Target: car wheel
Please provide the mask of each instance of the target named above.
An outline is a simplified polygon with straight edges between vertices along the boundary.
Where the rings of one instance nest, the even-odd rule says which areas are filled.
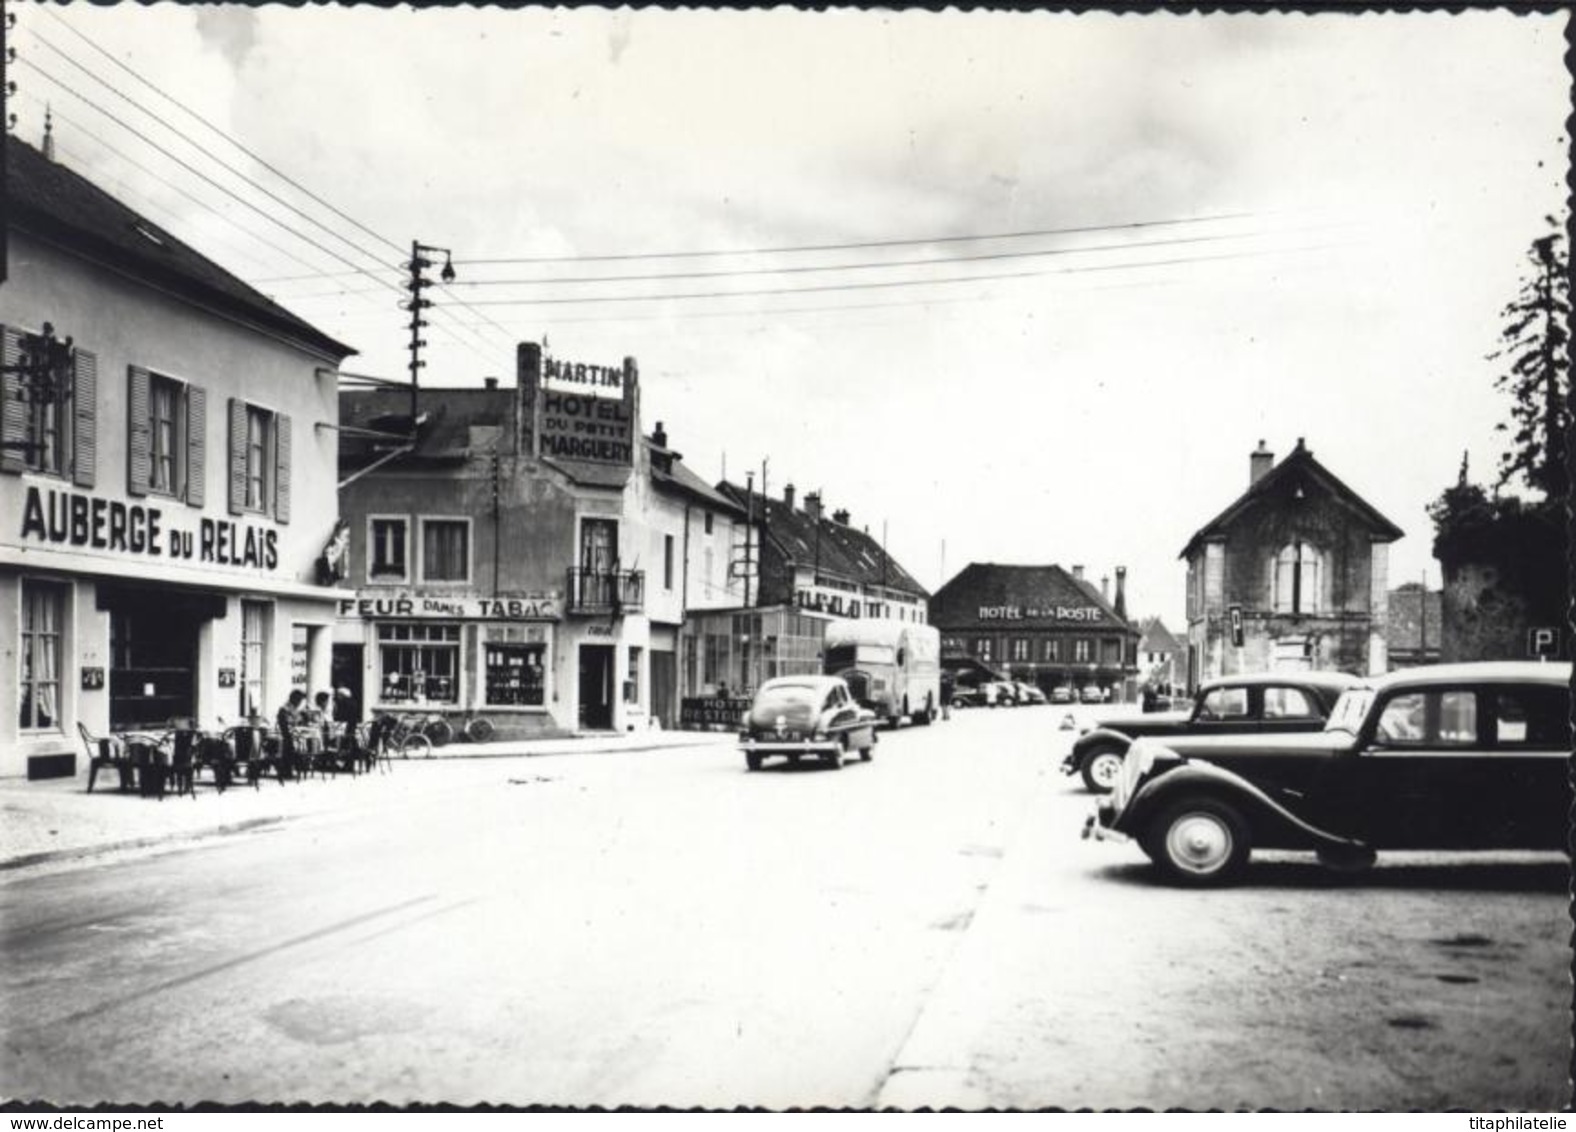
[[[1246,822],[1232,806],[1212,798],[1200,797],[1180,800],[1165,808],[1150,827],[1145,851],[1169,881],[1190,886],[1222,884],[1236,876],[1246,864],[1250,851],[1249,831]]]
[[[842,768],[844,757],[847,753],[848,743],[846,735],[840,738],[837,749],[825,756],[827,765],[834,770]]]
[[[759,752],[747,752],[746,757],[747,770],[752,771],[757,771],[762,767],[763,758]]]
[[[1365,871],[1375,863],[1377,855],[1375,851],[1364,846],[1350,846],[1348,847],[1324,847],[1316,850],[1317,859],[1322,866],[1334,872],[1346,874],[1353,874]]]
[[[1113,788],[1120,773],[1124,756],[1123,752],[1113,747],[1103,747],[1089,753],[1082,762],[1081,775],[1088,789],[1092,792],[1102,794],[1109,793]]]

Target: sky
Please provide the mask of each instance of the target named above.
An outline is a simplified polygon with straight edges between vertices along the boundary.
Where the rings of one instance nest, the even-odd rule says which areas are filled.
[[[1455,479],[1465,452],[1475,479],[1493,479],[1508,405],[1488,356],[1548,215],[1564,216],[1567,150],[1563,17],[1468,13],[1242,15],[348,8],[17,5],[17,134],[38,145],[47,103],[59,158],[357,352],[346,371],[404,380],[410,337],[400,289],[413,240],[450,253],[456,283],[432,290],[423,385],[513,381],[515,343],[546,340],[553,357],[599,364],[638,360],[645,429],[663,421],[672,444],[701,476],[823,492],[932,591],[972,561],[1082,565],[1093,580],[1127,567],[1129,611],[1183,627],[1184,544],[1247,487],[1248,455],[1261,439],[1280,458],[1302,438],[1318,459],[1407,533],[1391,550],[1391,583],[1440,580],[1425,505]]]

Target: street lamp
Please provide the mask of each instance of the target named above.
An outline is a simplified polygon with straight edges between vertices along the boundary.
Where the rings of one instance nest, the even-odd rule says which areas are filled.
[[[411,334],[409,349],[411,357],[409,365],[411,378],[410,407],[410,430],[413,438],[417,429],[418,409],[419,371],[426,364],[420,356],[420,350],[428,344],[419,334],[428,323],[422,316],[422,311],[432,306],[432,300],[425,298],[421,292],[433,283],[423,275],[424,271],[434,266],[434,261],[426,257],[441,253],[445,259],[439,277],[444,284],[451,283],[456,279],[451,250],[413,241],[411,257],[406,266],[409,272],[406,288],[411,294],[411,298],[401,303],[401,308],[411,312],[409,327]]]

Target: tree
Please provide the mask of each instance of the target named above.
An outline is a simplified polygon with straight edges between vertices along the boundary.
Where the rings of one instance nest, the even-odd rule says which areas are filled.
[[[1551,502],[1563,503],[1570,487],[1565,448],[1572,420],[1569,366],[1569,262],[1563,235],[1552,216],[1546,218],[1553,231],[1533,241],[1528,255],[1533,269],[1501,313],[1507,322],[1500,335],[1502,346],[1487,358],[1505,362],[1505,369],[1496,379],[1496,387],[1511,393],[1510,421],[1497,425],[1499,431],[1513,432],[1510,449],[1502,456],[1498,484],[1501,488],[1517,475]]]

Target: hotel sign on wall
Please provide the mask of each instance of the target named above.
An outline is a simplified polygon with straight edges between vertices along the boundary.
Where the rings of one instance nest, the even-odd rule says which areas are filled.
[[[638,374],[634,358],[626,358],[619,367],[544,357],[540,347],[533,343],[522,343],[519,350],[519,382],[528,415],[526,430],[535,455],[625,467],[632,466],[637,439],[636,402]]]
[[[1002,621],[1009,622],[1030,620],[1086,623],[1100,621],[1104,615],[1097,606],[1070,606],[1022,607],[1012,605],[984,606],[978,608],[978,621]]]

